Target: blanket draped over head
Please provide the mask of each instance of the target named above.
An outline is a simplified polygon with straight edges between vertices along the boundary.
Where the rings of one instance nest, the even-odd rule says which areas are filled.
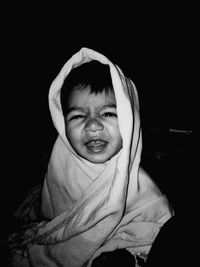
[[[58,136],[52,150],[46,175],[42,186],[40,211],[43,218],[41,222],[30,225],[20,236],[21,248],[17,247],[12,257],[13,266],[32,266],[36,267],[45,266],[51,267],[62,266],[73,267],[90,266],[94,258],[107,251],[112,251],[116,249],[125,248],[134,255],[147,255],[152,244],[161,227],[172,215],[168,202],[148,175],[140,166],[140,160],[142,145],[139,112],[139,104],[136,88],[132,81],[125,77],[121,69],[100,53],[87,48],[83,48],[67,61],[51,85],[49,93],[49,106],[53,122],[58,132]],[[94,164],[78,156],[68,141],[65,134],[65,124],[61,105],[60,94],[63,83],[72,69],[92,60],[96,60],[109,66],[112,81],[116,100],[119,128],[123,143],[123,147],[113,158],[102,164]],[[33,197],[29,197],[21,206],[17,213],[19,217],[34,216],[32,209],[27,215],[27,203],[32,201],[34,197],[32,192]],[[26,206],[26,212],[23,211]]]

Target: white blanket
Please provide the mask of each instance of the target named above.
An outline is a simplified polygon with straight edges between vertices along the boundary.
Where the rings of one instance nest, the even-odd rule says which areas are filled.
[[[12,258],[13,266],[33,266],[37,267],[44,266],[64,266],[71,267],[90,266],[94,258],[106,251],[110,251],[120,248],[127,248],[133,255],[142,254],[147,254],[155,238],[163,224],[172,216],[167,199],[160,191],[144,170],[140,166],[140,160],[142,145],[139,111],[139,103],[136,88],[132,81],[124,76],[121,69],[100,53],[87,48],[83,48],[69,59],[51,85],[49,93],[49,105],[53,122],[58,132],[58,137],[53,148],[42,189],[41,210],[43,216],[46,220],[29,227],[21,236],[21,244],[24,249],[17,249]],[[119,153],[107,162],[103,164],[94,164],[78,156],[69,143],[65,134],[65,126],[60,99],[60,93],[63,83],[71,69],[91,60],[95,60],[109,65],[117,106],[119,128],[123,142],[123,146]],[[23,214],[24,203],[18,211],[18,215]]]

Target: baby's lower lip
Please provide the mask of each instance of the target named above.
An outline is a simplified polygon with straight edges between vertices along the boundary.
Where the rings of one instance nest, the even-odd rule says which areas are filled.
[[[106,147],[108,143],[108,142],[100,140],[93,140],[95,141],[91,141],[86,144],[87,149],[91,152],[96,153],[102,152]]]

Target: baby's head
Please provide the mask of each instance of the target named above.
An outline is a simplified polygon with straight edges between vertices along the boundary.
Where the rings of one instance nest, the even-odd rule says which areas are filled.
[[[61,101],[63,113],[65,119],[66,131],[66,135],[71,145],[77,154],[83,158],[93,163],[104,163],[118,153],[122,146],[122,140],[119,129],[117,116],[116,101],[109,69],[109,66],[100,63],[96,61],[92,61],[88,63],[85,63],[71,71],[65,80],[61,92]]]

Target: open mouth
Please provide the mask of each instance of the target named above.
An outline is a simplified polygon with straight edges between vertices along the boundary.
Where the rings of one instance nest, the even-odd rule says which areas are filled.
[[[86,144],[87,149],[91,152],[92,152],[96,153],[101,152],[107,147],[108,143],[107,141],[98,139],[99,140],[91,140],[88,142]]]

